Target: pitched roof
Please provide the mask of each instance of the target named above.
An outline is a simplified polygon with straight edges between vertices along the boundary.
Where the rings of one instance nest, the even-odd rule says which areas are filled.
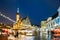
[[[52,17],[52,19],[56,18],[58,16],[58,12],[56,12]]]

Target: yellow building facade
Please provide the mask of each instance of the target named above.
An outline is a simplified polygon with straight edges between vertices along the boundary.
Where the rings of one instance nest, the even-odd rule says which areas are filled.
[[[46,26],[46,21],[41,21],[41,28],[47,27]]]

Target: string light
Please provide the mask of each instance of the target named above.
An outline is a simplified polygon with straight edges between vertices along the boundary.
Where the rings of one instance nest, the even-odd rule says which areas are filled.
[[[15,21],[5,15],[3,15],[0,11],[0,16],[1,16],[13,22],[15,22]]]

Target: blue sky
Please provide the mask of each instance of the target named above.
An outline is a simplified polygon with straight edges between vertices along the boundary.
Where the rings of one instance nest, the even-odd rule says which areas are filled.
[[[45,19],[46,19],[51,16],[55,13],[56,13],[58,8],[60,4],[59,0],[0,0],[0,12],[1,12],[14,20],[15,20],[16,10],[19,6],[20,12],[20,14],[23,19],[26,15],[27,16],[29,17],[32,24],[35,24],[40,25],[40,22]]]

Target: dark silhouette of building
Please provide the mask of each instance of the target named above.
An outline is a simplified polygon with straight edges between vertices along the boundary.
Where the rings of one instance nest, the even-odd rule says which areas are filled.
[[[56,12],[52,17],[52,19],[56,18],[58,16],[58,12]]]

